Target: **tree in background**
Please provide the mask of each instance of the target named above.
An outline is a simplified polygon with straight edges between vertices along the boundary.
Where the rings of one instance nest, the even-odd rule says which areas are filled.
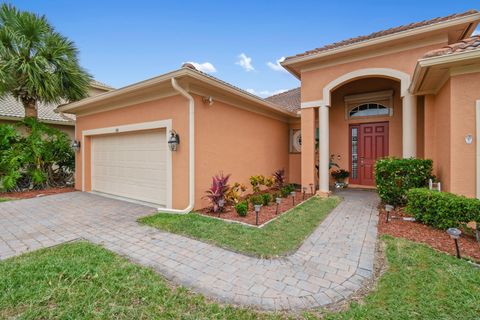
[[[78,51],[73,42],[60,34],[48,23],[46,17],[24,11],[20,11],[11,5],[3,4],[0,8],[0,98],[10,94],[24,105],[26,117],[37,117],[37,103],[53,103],[58,104],[68,101],[76,101],[88,96],[88,88],[92,77],[79,65],[78,56]]]

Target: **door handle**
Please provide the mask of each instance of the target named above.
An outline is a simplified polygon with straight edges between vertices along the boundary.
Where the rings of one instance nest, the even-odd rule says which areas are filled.
[[[361,157],[360,159],[360,163],[363,168],[364,165],[364,157]]]

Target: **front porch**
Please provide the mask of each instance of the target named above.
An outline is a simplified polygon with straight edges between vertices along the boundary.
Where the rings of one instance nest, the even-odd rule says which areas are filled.
[[[333,164],[350,172],[349,184],[360,187],[375,187],[374,166],[376,159],[389,156],[409,158],[423,155],[423,100],[420,99],[417,108],[417,97],[409,93],[410,76],[402,72],[391,69],[378,69],[359,70],[345,74],[327,83],[322,90],[323,100],[302,102],[301,117],[302,146],[301,161],[301,182],[303,187],[309,188],[314,183],[320,195],[329,195],[333,181],[329,174]]]

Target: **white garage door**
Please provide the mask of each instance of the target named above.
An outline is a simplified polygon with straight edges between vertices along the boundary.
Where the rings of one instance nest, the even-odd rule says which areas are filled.
[[[139,132],[92,137],[92,190],[105,193],[166,206],[167,202],[167,158],[168,151],[165,130],[157,131]]]

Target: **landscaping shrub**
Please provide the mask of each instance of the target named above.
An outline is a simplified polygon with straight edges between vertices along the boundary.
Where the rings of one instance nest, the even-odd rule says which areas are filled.
[[[417,221],[442,229],[446,229],[452,227],[458,227],[471,221],[480,222],[480,200],[457,195],[445,192],[440,192],[423,188],[414,188],[407,191],[407,204],[406,211],[414,216]]]
[[[276,201],[276,199],[281,197],[281,194],[278,192],[276,192],[272,194],[272,201]]]
[[[251,205],[261,205],[263,204],[263,200],[262,196],[258,195],[252,195],[249,200],[251,201],[249,202],[253,204]]]
[[[261,189],[262,186],[268,188],[272,187],[274,180],[273,178],[268,178],[262,175],[256,175],[250,177],[250,183],[254,192],[254,193],[258,193],[262,190]]]
[[[248,209],[248,202],[244,201],[243,201],[241,202],[240,202],[235,205],[235,209],[238,215],[242,217],[244,217],[247,215]]]
[[[0,189],[6,191],[20,191],[34,188],[39,189],[47,187],[60,187],[73,183],[74,161],[74,153],[71,147],[71,142],[67,135],[59,130],[39,122],[33,118],[27,118],[15,126],[7,124],[0,125]]]
[[[406,194],[409,189],[423,187],[427,185],[430,178],[432,178],[432,168],[433,162],[429,159],[416,159],[412,158],[406,159],[386,158],[378,160],[375,165],[375,175],[377,187],[377,191],[382,201],[392,205],[404,205],[406,202]]]
[[[281,189],[284,185],[285,181],[285,170],[283,169],[277,169],[273,174],[274,184],[277,189]]]
[[[271,201],[272,198],[270,194],[268,193],[266,193],[261,195],[262,201],[262,203],[264,206],[268,206]]]
[[[334,170],[331,172],[331,176],[337,181],[342,181],[349,177],[350,174],[349,171],[342,169],[338,169],[340,170]]]
[[[225,195],[229,188],[228,182],[230,175],[225,175],[221,173],[212,177],[212,184],[210,188],[206,191],[207,195],[206,196],[210,201],[212,205],[212,212],[218,212],[221,208],[220,201],[226,201]]]
[[[284,198],[289,196],[292,191],[295,191],[295,187],[292,185],[288,185],[284,187],[280,190],[280,192],[282,197],[284,197]]]
[[[228,203],[232,205],[238,204],[242,195],[246,190],[246,186],[237,182],[236,182],[226,191],[225,198],[227,202]]]

